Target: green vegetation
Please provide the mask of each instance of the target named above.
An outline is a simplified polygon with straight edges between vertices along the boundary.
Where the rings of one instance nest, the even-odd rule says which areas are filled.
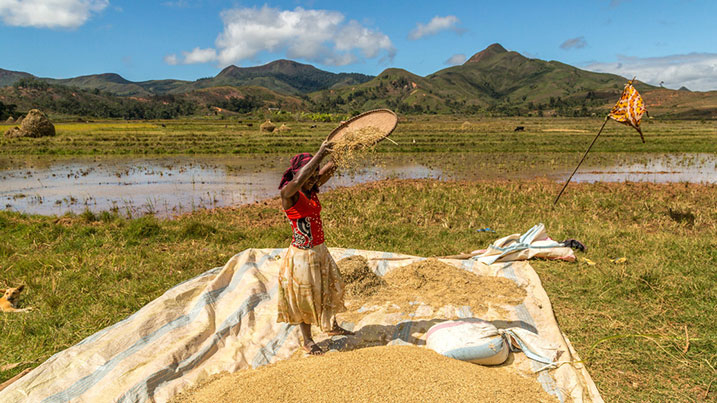
[[[0,102],[0,121],[4,121],[6,119],[10,117],[15,117],[16,111],[16,105],[12,104],[7,105],[2,102]]]
[[[329,246],[381,250],[427,256],[460,253],[488,245],[497,238],[543,222],[554,239],[578,238],[588,246],[588,253],[576,253],[597,263],[533,262],[550,297],[560,325],[580,354],[606,401],[700,401],[714,398],[710,385],[717,374],[717,326],[713,313],[717,295],[714,285],[717,274],[717,210],[714,203],[715,185],[571,184],[556,210],[549,207],[562,184],[539,181],[473,182],[387,181],[328,192],[322,196],[325,229]],[[145,217],[132,220],[105,213],[55,218],[0,212],[0,286],[28,285],[20,306],[36,308],[28,314],[0,315],[3,354],[0,364],[23,363],[0,374],[0,380],[9,378],[25,368],[36,366],[51,355],[128,316],[176,284],[222,264],[238,251],[254,247],[285,247],[292,236],[277,199],[240,208],[200,211],[171,221]],[[611,263],[610,258],[627,257],[626,264]],[[489,225],[497,234],[475,231]]]
[[[38,108],[44,111],[51,111],[58,114],[87,117],[104,118],[145,119],[169,119],[181,116],[193,115],[197,108],[196,104],[183,98],[171,95],[151,96],[143,100],[131,98],[119,97],[96,89],[92,90],[74,88],[30,78],[18,80],[12,87],[8,87],[2,90],[3,97],[12,101],[17,104],[19,108],[26,111],[32,108]]]
[[[204,79],[188,84],[183,88],[174,89],[174,93],[186,92],[192,89],[230,85],[235,86],[261,86],[280,93],[295,95],[304,94],[336,87],[359,84],[371,80],[372,76],[356,73],[333,73],[317,69],[313,66],[299,63],[289,60],[277,60],[262,66],[248,67],[243,68],[234,66],[227,67],[214,77]]]
[[[42,155],[215,154],[276,153],[312,152],[321,141],[348,115],[292,113],[277,112],[254,116],[184,120],[129,122],[56,123],[57,136],[49,138],[6,138],[1,134],[12,126],[0,124],[0,155]],[[384,141],[376,151],[390,153],[443,152],[514,153],[583,153],[594,137],[603,120],[596,118],[569,119],[565,118],[478,118],[467,116],[411,116],[402,118],[392,138],[398,145]],[[647,143],[643,144],[633,129],[612,121],[607,124],[592,152],[645,152],[656,153],[687,152],[717,152],[717,144],[714,140],[715,126],[711,121],[675,121],[654,119],[643,122]],[[267,118],[290,125],[292,132],[267,134],[259,131],[259,125]],[[514,132],[517,126],[525,126],[525,131]]]

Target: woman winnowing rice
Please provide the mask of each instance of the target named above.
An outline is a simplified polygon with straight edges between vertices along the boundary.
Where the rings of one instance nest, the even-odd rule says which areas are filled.
[[[283,208],[291,224],[293,231],[292,242],[282,262],[278,278],[279,284],[278,311],[277,322],[286,322],[299,325],[303,339],[303,347],[308,353],[316,355],[324,353],[313,340],[311,333],[311,325],[315,324],[330,336],[353,334],[337,325],[335,315],[346,310],[344,303],[344,285],[336,264],[325,245],[320,214],[321,206],[317,194],[321,185],[328,181],[336,169],[332,161],[320,167],[321,160],[330,153],[329,142],[323,142],[315,156],[307,153],[298,154],[291,158],[291,165],[284,174],[279,186]]]

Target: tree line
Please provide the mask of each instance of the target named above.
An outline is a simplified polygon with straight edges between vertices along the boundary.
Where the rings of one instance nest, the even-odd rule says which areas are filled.
[[[4,121],[10,117],[16,118],[17,111],[16,110],[16,105],[12,104],[4,104],[4,103],[0,101],[0,121]]]
[[[8,95],[18,99],[19,103],[29,100],[32,107],[51,111],[62,114],[104,118],[143,119],[169,119],[192,115],[197,111],[198,107],[196,103],[181,96],[169,95],[156,95],[141,99],[117,96],[97,89],[90,90],[54,84],[31,78],[24,78],[13,84],[14,92]]]

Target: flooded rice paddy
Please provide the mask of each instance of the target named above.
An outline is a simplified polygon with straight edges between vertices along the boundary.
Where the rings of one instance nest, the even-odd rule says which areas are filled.
[[[245,204],[277,196],[277,184],[288,163],[289,155],[263,154],[257,155],[217,156],[105,157],[73,158],[53,158],[45,156],[0,157],[0,209],[34,214],[59,215],[69,212],[78,213],[88,210],[96,212],[109,210],[130,216],[149,214],[168,217],[198,209]],[[337,174],[325,187],[329,189],[389,178],[415,179],[432,178],[444,180],[523,179],[542,177],[561,182],[567,179],[582,155],[574,154],[537,155],[525,153],[490,154],[486,153],[432,153],[428,154],[379,154],[367,159],[356,171]],[[603,153],[589,156],[573,179],[574,182],[623,181],[717,183],[717,154],[625,154]]]

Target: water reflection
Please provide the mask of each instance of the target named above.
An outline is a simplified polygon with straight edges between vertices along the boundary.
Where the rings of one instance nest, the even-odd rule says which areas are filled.
[[[170,216],[202,208],[244,204],[276,196],[278,182],[290,156],[265,154],[232,156],[175,156],[148,158],[106,157],[55,159],[44,157],[0,157],[0,208],[47,215],[75,212],[113,210],[132,216],[149,213],[161,216]],[[565,181],[578,159],[573,155],[558,155],[462,153],[445,154],[424,154],[378,155],[364,162],[363,167],[349,174],[338,175],[327,184],[327,188],[352,185],[386,178],[491,179],[547,177],[557,181]],[[717,183],[717,157],[713,154],[622,155],[616,154],[595,154],[586,161],[572,180],[576,182],[610,181],[687,182]]]
[[[578,182],[649,182],[658,183],[679,182],[702,183],[717,183],[717,156],[710,154],[684,154],[682,155],[663,155],[640,162],[623,161],[621,164],[602,168],[585,169],[578,171],[574,180]]]
[[[3,209],[48,215],[69,212],[80,213],[88,209],[92,211],[110,210],[133,216],[150,213],[160,216],[170,216],[198,209],[243,204],[276,196],[279,181],[289,158],[280,156],[192,157],[142,158],[101,158],[46,161],[42,159],[15,161],[15,167],[0,170],[0,199]],[[336,175],[326,187],[346,186],[393,177],[410,179],[419,178],[440,178],[440,170],[413,163],[403,163],[364,167],[349,174]]]

